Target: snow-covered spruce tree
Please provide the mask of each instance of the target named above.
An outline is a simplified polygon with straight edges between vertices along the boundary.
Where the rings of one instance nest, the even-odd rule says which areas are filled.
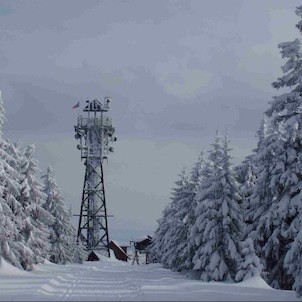
[[[252,231],[254,227],[253,218],[251,214],[254,210],[250,202],[250,198],[253,193],[256,181],[255,167],[253,163],[253,157],[248,155],[240,165],[235,167],[236,169],[236,180],[238,181],[239,189],[239,193],[241,197],[241,201],[240,205],[242,210],[243,215],[244,227],[244,237],[247,237]]]
[[[12,210],[9,206],[4,198],[6,189],[5,185],[7,177],[3,165],[0,161],[0,266],[1,264],[1,258],[4,258],[6,261],[15,266],[21,268],[21,265],[18,258],[19,254],[14,248],[16,243],[18,239],[18,234],[19,232],[15,220],[15,216]]]
[[[167,254],[170,253],[169,248],[170,236],[171,234],[170,229],[174,222],[176,213],[176,209],[175,204],[172,196],[172,201],[165,207],[162,213],[162,217],[158,221],[158,226],[153,236],[151,244],[149,248],[149,251],[153,258],[156,258],[159,262],[163,263],[166,267],[170,268],[170,266],[165,260]],[[180,176],[180,180],[176,181],[177,187],[178,188],[174,189],[172,195],[175,194],[177,190],[184,180],[187,182],[187,178],[184,168],[179,176]]]
[[[203,179],[201,186],[202,190],[198,191],[198,205],[196,209],[196,214],[197,218],[193,229],[200,232],[196,237],[196,244],[198,248],[193,259],[194,269],[201,272],[201,280],[210,281],[234,280],[237,272],[238,262],[240,258],[240,248],[239,244],[242,237],[242,216],[238,202],[240,198],[238,192],[237,185],[231,167],[228,143],[228,139],[226,137],[223,142],[218,132],[216,138],[212,145],[212,149],[209,154],[210,165],[207,165],[208,173],[209,177]]]
[[[187,243],[184,248],[180,254],[182,265],[180,269],[187,269],[192,270],[193,266],[193,258],[195,254],[196,250],[195,242],[196,241],[192,240],[191,233],[196,220],[195,212],[197,205],[197,201],[196,197],[197,191],[200,186],[203,177],[202,172],[205,166],[204,151],[202,151],[199,156],[197,161],[194,165],[191,171],[190,183],[188,208],[185,209],[186,213],[187,213],[183,221],[184,221],[187,233],[186,238]]]
[[[292,288],[297,292],[297,296],[300,297],[302,296],[302,267],[301,263],[302,259],[302,228],[300,228],[300,229],[292,244],[290,249],[289,250],[286,254],[284,261],[284,265],[286,269],[287,268],[289,273],[293,276],[294,276],[294,282]],[[302,224],[302,220],[300,223]]]
[[[20,196],[22,193],[22,187],[20,184],[22,181],[22,176],[20,172],[20,167],[22,155],[20,144],[19,142],[13,144],[6,141],[5,150],[14,160],[8,159],[6,160],[12,170],[13,169],[15,177],[15,182],[19,181],[18,182],[19,189],[15,194],[11,193],[8,200],[13,214],[15,218],[14,220],[16,225],[17,231],[17,236],[15,240],[11,244],[19,262],[24,270],[31,270],[34,263],[34,253],[28,246],[25,238],[22,232],[29,218],[26,214],[22,205],[20,201]],[[11,181],[13,176],[10,176]]]
[[[44,183],[44,192],[46,195],[46,201],[44,205],[45,210],[52,214],[54,221],[51,226],[50,237],[50,242],[51,244],[49,261],[60,264],[65,264],[74,262],[75,252],[74,248],[75,240],[75,233],[74,229],[72,225],[71,218],[66,207],[65,203],[55,179],[55,174],[54,170],[49,166],[42,176]]]
[[[173,190],[172,195],[172,200],[166,207],[163,212],[163,217],[158,220],[158,227],[153,238],[153,242],[151,248],[152,254],[167,268],[172,268],[174,261],[170,261],[167,257],[171,252],[171,248],[174,247],[171,238],[172,232],[171,228],[175,228],[174,223],[175,225],[176,217],[177,213],[176,204],[173,199],[174,195],[183,188],[184,184],[188,182],[188,179],[184,168],[180,174],[179,173],[180,180],[176,181],[177,187]]]
[[[87,258],[87,252],[86,252],[81,240],[77,240],[76,236],[74,236],[74,243],[75,241],[74,247],[73,258],[73,262],[76,263],[82,264]]]
[[[195,220],[195,210],[196,202],[195,200],[196,190],[200,182],[201,170],[204,162],[203,157],[203,153],[202,151],[191,171],[191,175],[189,178],[184,169],[179,175],[179,180],[175,181],[176,186],[172,191],[171,203],[166,207],[163,213],[163,217],[158,221],[159,225],[154,237],[151,247],[151,253],[157,257],[162,262],[164,266],[173,270],[181,271],[180,270],[192,268],[192,259],[194,255],[194,245],[190,245],[188,238],[192,225]]]
[[[302,203],[301,204],[302,171],[302,69],[301,42],[297,39],[293,41],[282,43],[279,46],[283,58],[288,59],[282,68],[284,75],[272,84],[276,88],[287,88],[287,92],[275,97],[271,103],[270,108],[266,111],[270,124],[271,134],[264,139],[265,148],[264,152],[267,156],[267,168],[266,175],[268,187],[266,187],[264,196],[269,202],[269,207],[265,214],[260,217],[256,232],[256,244],[261,247],[261,260],[265,265],[265,269],[268,273],[267,280],[270,285],[276,288],[291,289],[295,279],[299,278],[292,269],[287,271],[286,267],[290,267],[291,263],[289,263],[291,257],[286,257],[287,253],[295,254],[292,249],[300,245],[293,243],[301,227]],[[296,11],[298,16],[302,18],[302,5]],[[302,26],[302,20],[296,25],[301,32]],[[265,185],[258,183],[257,187]],[[298,288],[297,283],[294,287]]]
[[[283,262],[291,240],[287,241],[285,233],[287,232],[291,218],[288,215],[287,202],[283,197],[287,195],[285,192],[281,193],[281,184],[279,181],[286,165],[283,165],[287,157],[286,150],[282,136],[282,125],[274,125],[273,120],[269,120],[268,129],[262,144],[262,148],[257,151],[255,155],[257,178],[253,192],[249,199],[251,207],[248,214],[250,221],[252,221],[249,237],[254,240],[255,249],[264,267],[264,271],[263,276],[270,285],[276,288],[291,289],[293,280],[291,276],[286,273]],[[282,193],[286,194],[281,198]]]
[[[199,259],[201,255],[199,254],[201,250],[200,248],[202,244],[204,227],[204,219],[203,214],[206,208],[201,197],[207,192],[211,184],[208,180],[212,177],[213,171],[211,165],[209,161],[205,161],[204,165],[201,171],[201,181],[198,187],[196,192],[195,199],[196,204],[194,214],[194,222],[189,231],[188,241],[188,245],[192,251],[192,260],[191,264],[189,268],[193,269],[193,267],[195,271],[202,271],[201,263]]]
[[[0,93],[0,258],[2,257],[11,264],[21,268],[20,261],[22,254],[26,254],[26,248],[23,244],[19,232],[20,222],[17,215],[16,216],[17,211],[21,206],[15,197],[19,195],[20,189],[18,182],[19,180],[19,175],[15,168],[16,164],[16,159],[6,151],[8,151],[9,143],[2,138],[2,127],[5,119],[4,114],[4,110],[1,92]]]
[[[256,276],[260,276],[262,271],[263,267],[258,256],[256,255],[253,242],[251,238],[247,238],[246,240],[241,243],[241,258],[239,262],[238,271],[236,275],[235,280],[238,282],[249,279],[250,278]]]
[[[258,141],[257,146],[253,151],[253,153],[245,157],[245,159],[238,165],[234,167],[235,177],[239,185],[239,189],[242,197],[246,197],[242,200],[242,204],[244,204],[244,199],[247,199],[251,195],[253,191],[252,189],[256,180],[256,166],[255,153],[259,151],[262,147],[262,143],[267,131],[267,121],[264,117],[261,122],[259,130],[257,132]],[[247,180],[249,183],[246,188],[246,184]]]
[[[204,150],[202,150],[199,155],[198,159],[191,170],[191,175],[190,180],[192,183],[194,187],[195,192],[196,192],[198,187],[200,184],[202,175],[201,174],[205,164],[204,156]]]
[[[85,261],[86,261],[88,254],[82,242],[82,241],[77,238],[77,234],[76,230],[72,224],[72,209],[71,205],[68,212],[69,218],[70,227],[71,233],[71,238],[70,249],[72,252],[72,262],[81,264]]]
[[[269,172],[274,160],[273,149],[268,147],[268,142],[273,142],[273,138],[275,133],[275,129],[271,128],[266,116],[262,121],[259,129],[257,133],[258,139],[257,148],[253,150],[253,154],[249,156],[250,161],[250,175],[246,175],[246,181],[249,181],[248,188],[249,186],[248,192],[243,192],[244,188],[240,191],[243,198],[243,203],[245,227],[245,237],[254,239],[256,252],[260,257],[262,248],[265,241],[265,238],[257,238],[258,235],[256,231],[259,225],[259,221],[262,216],[266,214],[270,206],[273,195],[272,191],[270,189],[270,183]],[[243,184],[243,186],[247,186],[247,184]],[[260,259],[264,261],[264,257]]]
[[[239,193],[241,197],[241,207],[243,212],[244,228],[244,238],[254,238],[255,234],[255,230],[257,227],[260,216],[266,211],[268,207],[267,203],[262,203],[262,200],[253,194],[255,191],[257,180],[259,178],[259,184],[263,183],[264,178],[258,177],[266,166],[261,162],[266,160],[265,156],[261,153],[263,149],[263,141],[267,134],[267,120],[265,116],[261,122],[259,129],[257,132],[258,141],[257,146],[254,150],[252,154],[247,156],[240,165],[236,166],[234,170],[236,172],[235,176],[239,184]],[[261,186],[257,187],[260,188]]]
[[[176,186],[172,192],[172,198],[171,206],[173,215],[170,221],[170,225],[165,235],[164,245],[165,251],[162,256],[161,260],[164,266],[173,270],[180,270],[184,268],[185,259],[182,254],[187,244],[188,227],[189,227],[191,216],[190,210],[192,209],[192,204],[194,200],[194,193],[192,190],[192,186],[187,175],[184,170],[183,170],[178,181],[175,182]]]
[[[43,191],[43,186],[37,178],[37,174],[39,171],[37,162],[34,158],[34,145],[28,145],[22,152],[20,163],[20,169],[22,177],[21,182],[21,190],[19,200],[22,205],[23,211],[23,226],[20,231],[25,241],[26,246],[33,251],[33,259],[34,263],[43,263],[45,258],[46,260],[49,256],[50,244],[50,238],[49,227],[53,221],[52,215],[43,208],[46,200],[46,196]]]
[[[154,258],[155,258],[160,262],[162,262],[162,258],[164,254],[165,254],[167,250],[165,246],[165,239],[173,218],[173,214],[174,214],[171,202],[163,209],[162,216],[161,218],[157,220],[158,224],[158,226],[153,236],[152,241],[149,247],[150,255]]]

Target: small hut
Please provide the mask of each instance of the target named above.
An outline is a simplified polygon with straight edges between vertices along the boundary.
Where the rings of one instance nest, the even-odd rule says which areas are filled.
[[[145,251],[147,247],[151,244],[152,238],[151,236],[147,235],[144,236],[139,238],[138,238],[135,240],[133,240],[134,246],[136,250],[141,251]]]
[[[127,248],[125,246],[121,247],[116,241],[112,240],[109,244],[109,248],[114,252],[116,259],[124,261],[128,261],[128,259],[130,259],[127,254]],[[126,249],[126,250],[124,249],[125,247]]]
[[[88,256],[87,259],[87,261],[99,261],[100,259],[100,255],[98,255],[95,251],[91,251]]]

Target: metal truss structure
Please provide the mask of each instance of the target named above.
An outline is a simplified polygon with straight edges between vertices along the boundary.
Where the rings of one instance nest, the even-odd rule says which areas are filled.
[[[81,151],[81,160],[84,160],[85,170],[84,184],[83,188],[81,205],[79,218],[78,231],[78,240],[81,239],[87,251],[97,251],[110,257],[109,248],[109,237],[106,202],[105,193],[103,165],[103,161],[108,159],[108,154],[114,151],[110,144],[117,140],[114,135],[115,129],[112,125],[112,121],[110,117],[104,115],[109,109],[110,98],[106,97],[104,105],[99,100],[86,101],[86,105],[83,111],[87,113],[86,118],[79,114],[75,131],[75,138],[81,141],[76,147]]]

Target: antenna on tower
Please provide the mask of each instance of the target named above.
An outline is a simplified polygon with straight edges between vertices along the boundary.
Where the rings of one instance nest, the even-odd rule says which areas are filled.
[[[87,100],[83,112],[87,112],[86,116],[79,115],[77,121],[75,128],[75,138],[80,141],[77,147],[81,152],[81,160],[84,160],[85,170],[85,174],[80,213],[79,217],[78,234],[78,240],[82,240],[87,251],[98,251],[107,254],[110,258],[109,245],[109,235],[107,218],[111,216],[107,214],[105,194],[103,164],[104,160],[108,160],[108,155],[114,151],[111,144],[117,140],[114,135],[115,129],[112,124],[112,118],[103,115],[110,110],[111,97],[105,97],[103,104],[97,99],[91,101]]]

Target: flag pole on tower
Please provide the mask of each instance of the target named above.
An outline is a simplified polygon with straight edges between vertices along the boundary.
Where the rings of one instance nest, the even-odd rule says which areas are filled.
[[[78,118],[80,114],[80,101],[79,101],[71,108],[73,109],[78,108]]]

